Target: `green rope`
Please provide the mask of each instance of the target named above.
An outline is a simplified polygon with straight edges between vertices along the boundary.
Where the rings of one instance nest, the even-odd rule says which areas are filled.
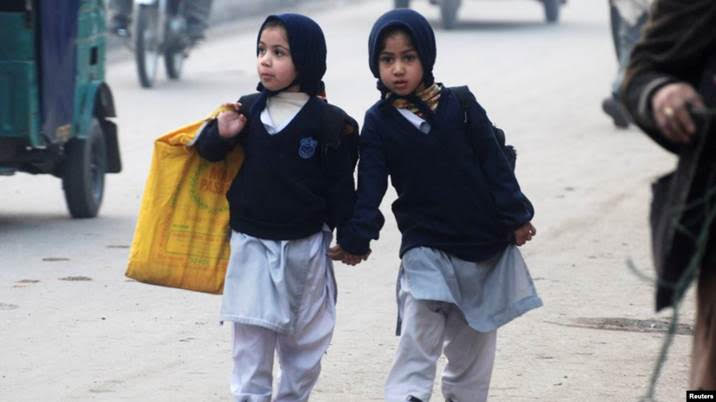
[[[669,329],[661,348],[651,376],[647,393],[641,398],[639,402],[655,402],[656,385],[663,369],[678,326],[680,306],[688,289],[698,276],[707,247],[711,225],[716,217],[716,208],[712,208],[714,198],[716,194],[716,188],[710,188],[702,198],[680,208],[682,212],[703,203],[706,207],[705,219],[701,227],[700,233],[696,237],[690,236],[695,242],[696,250],[680,280],[675,283],[663,281],[659,278],[654,278],[640,272],[629,257],[626,262],[628,268],[641,279],[657,285],[674,289],[673,312],[670,322]],[[710,132],[710,126],[716,115],[716,109],[693,110],[693,113],[698,117],[702,124],[700,128],[700,135],[715,134]],[[690,235],[690,231],[680,225],[675,229]],[[712,172],[709,183],[714,183],[714,172]],[[714,151],[706,149],[702,152]]]
[[[651,278],[639,271],[631,259],[627,259],[627,265],[629,269],[642,279],[648,280],[658,284],[669,286],[674,288],[673,309],[673,313],[671,318],[668,333],[666,335],[653,370],[646,395],[641,398],[639,402],[655,402],[656,386],[668,356],[668,352],[673,342],[674,336],[678,327],[680,306],[689,287],[697,278],[707,247],[709,236],[710,228],[716,216],[716,209],[708,208],[706,214],[706,218],[702,225],[699,233],[695,240],[696,250],[689,263],[685,272],[676,284],[663,282],[658,278]],[[701,201],[684,208],[686,209],[702,202],[706,203],[707,207],[711,205],[710,200],[713,199],[716,189],[711,189]]]

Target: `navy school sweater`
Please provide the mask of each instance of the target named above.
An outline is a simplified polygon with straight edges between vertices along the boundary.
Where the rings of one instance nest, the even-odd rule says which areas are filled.
[[[402,237],[400,256],[412,248],[422,246],[437,248],[467,261],[480,261],[490,258],[514,241],[514,230],[532,219],[534,212],[531,203],[521,191],[513,172],[492,133],[492,126],[484,110],[474,98],[470,105],[472,131],[466,132],[463,106],[449,88],[444,88],[428,134],[423,133],[404,118],[395,108],[383,101],[376,102],[366,113],[361,138],[357,198],[352,221],[337,239],[342,248],[354,254],[368,253],[370,239],[377,239],[385,218],[378,209],[386,190],[389,175],[398,197],[391,205]],[[469,143],[467,135],[477,135],[474,145]]]
[[[327,106],[324,101],[312,96],[298,113],[282,131],[269,135],[260,119],[261,110],[254,110],[249,114],[247,124],[236,138],[228,140],[219,137],[217,120],[208,123],[199,137],[196,145],[200,155],[210,161],[221,161],[233,147],[239,144],[244,148],[245,159],[242,166],[227,192],[230,212],[230,225],[233,230],[259,238],[277,240],[289,240],[302,238],[320,231],[325,222],[332,228],[345,224],[351,215],[355,198],[353,173],[355,166],[354,155],[357,151],[357,141],[346,140],[349,135],[357,136],[357,124],[345,113],[346,123],[355,129],[337,133],[321,133],[322,108]],[[321,143],[332,136],[340,136],[344,140],[331,141],[331,147]]]

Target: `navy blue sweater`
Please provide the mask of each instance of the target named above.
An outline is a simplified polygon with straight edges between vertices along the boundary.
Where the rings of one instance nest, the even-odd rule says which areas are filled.
[[[354,141],[326,141],[331,136],[339,136],[341,133],[322,133],[322,108],[327,106],[324,102],[312,96],[289,124],[277,134],[269,135],[260,119],[260,110],[255,109],[248,117],[248,123],[236,139],[228,140],[220,138],[216,121],[207,125],[197,141],[198,153],[209,161],[222,160],[231,149],[239,143],[244,149],[245,159],[227,194],[230,210],[230,225],[233,230],[260,238],[278,240],[289,240],[305,237],[321,230],[323,224],[327,223],[331,228],[345,224],[351,215],[355,196],[353,173],[355,167],[353,157],[355,150]],[[327,146],[321,142],[329,142],[335,145]]]
[[[496,254],[513,241],[514,230],[531,220],[534,212],[531,204],[522,192],[514,175],[492,132],[492,126],[483,108],[475,101],[471,102],[472,130],[466,131],[464,109],[457,98],[448,88],[444,88],[437,109],[431,119],[431,131],[427,134],[420,131],[384,101],[379,101],[367,111],[361,135],[360,158],[358,173],[358,194],[353,217],[346,230],[338,236],[337,241],[346,251],[356,254],[366,254],[369,250],[369,241],[377,238],[384,221],[379,206],[387,188],[388,175],[398,196],[392,206],[402,238],[400,257],[411,248],[422,246],[437,248],[465,260],[482,261]],[[477,135],[476,141],[471,145],[467,135]]]

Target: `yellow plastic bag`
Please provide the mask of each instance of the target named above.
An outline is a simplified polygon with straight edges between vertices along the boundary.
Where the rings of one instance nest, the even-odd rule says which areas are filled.
[[[155,140],[150,172],[146,183],[130,252],[126,276],[145,283],[218,294],[222,292],[225,273],[229,256],[229,214],[226,192],[243,161],[243,153],[239,146],[233,150],[224,161],[212,163],[201,158],[193,147],[187,145],[194,139],[205,120],[201,120],[171,132]],[[216,116],[224,107],[220,107],[209,118]]]

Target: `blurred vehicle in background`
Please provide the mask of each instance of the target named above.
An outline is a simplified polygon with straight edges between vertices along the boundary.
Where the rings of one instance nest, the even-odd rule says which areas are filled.
[[[111,20],[111,31],[117,35],[126,38],[126,43],[134,52],[140,86],[150,89],[155,83],[159,60],[163,58],[167,76],[171,79],[180,79],[184,62],[192,48],[204,39],[204,31],[207,29],[212,0],[113,0],[110,4],[113,14]]]
[[[61,178],[69,213],[76,218],[96,217],[103,198],[106,173],[119,173],[121,166],[116,126],[109,118],[116,117],[112,94],[105,80],[105,51],[106,37],[105,8],[102,0],[5,0],[0,3],[0,125],[0,174],[9,176],[17,172],[36,174],[50,174]]]
[[[450,29],[454,28],[457,18],[457,14],[461,4],[462,0],[427,0],[432,4],[440,7],[442,24],[445,29]],[[536,0],[543,3],[546,23],[555,23],[559,21],[560,7],[567,2],[565,0]],[[407,8],[410,6],[411,0],[394,0],[394,8]]]

